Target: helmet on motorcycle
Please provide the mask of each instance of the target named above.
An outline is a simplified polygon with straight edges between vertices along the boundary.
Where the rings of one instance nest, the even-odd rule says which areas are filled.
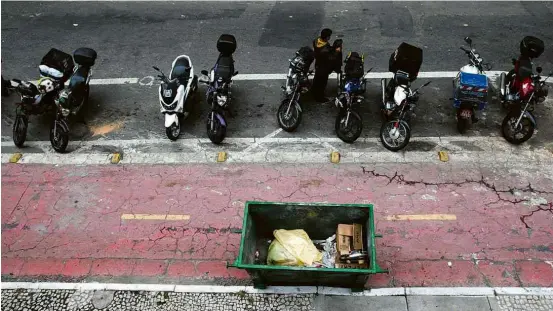
[[[48,93],[54,90],[55,87],[53,82],[52,79],[48,78],[44,78],[39,81],[38,90],[43,93]]]

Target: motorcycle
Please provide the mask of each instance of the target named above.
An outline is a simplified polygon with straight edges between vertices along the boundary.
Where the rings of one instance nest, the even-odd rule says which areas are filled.
[[[502,123],[502,135],[507,141],[513,144],[520,144],[531,138],[537,126],[536,118],[532,113],[536,104],[544,102],[548,95],[548,87],[545,83],[553,75],[553,71],[542,81],[540,75],[542,71],[542,67],[537,67],[536,70],[538,74],[524,79],[520,91],[517,95],[518,99],[511,103],[509,111]],[[519,138],[517,135],[521,135]]]
[[[7,82],[10,84],[6,87],[16,92],[20,95],[21,101],[16,104],[16,114],[13,129],[12,138],[15,145],[20,148],[23,147],[26,138],[29,120],[29,115],[39,115],[52,110],[53,105],[53,101],[46,99],[46,92],[41,92],[44,88],[39,89],[37,86],[30,82],[24,81],[17,79],[13,79]],[[39,81],[39,86],[42,81]]]
[[[412,92],[410,86],[416,79],[422,63],[422,49],[416,47],[403,42],[390,57],[389,64],[389,71],[395,74],[387,84],[386,79],[381,79],[381,91],[382,96],[381,111],[384,121],[380,130],[380,139],[385,148],[391,151],[398,151],[406,147],[409,142],[411,135],[411,129],[409,124],[414,114],[414,110],[419,99],[420,89],[429,85],[431,80]]]
[[[518,59],[511,59],[514,67],[508,74],[502,73],[500,77],[500,95],[502,104],[504,108],[508,109],[508,112],[502,123],[502,134],[507,141],[514,144],[520,144],[531,138],[537,126],[536,120],[532,113],[536,104],[544,102],[548,94],[548,87],[545,83],[551,74],[542,81],[540,75],[542,71],[541,67],[536,67],[537,75],[533,75],[533,65],[532,60],[539,57],[544,52],[544,45],[543,41],[535,37],[529,36],[525,36],[520,44],[520,54]]]
[[[50,129],[50,141],[54,150],[61,153],[65,152],[69,141],[69,129],[68,120],[70,116],[77,115],[80,110],[88,103],[90,88],[89,84],[92,73],[92,66],[94,66],[98,54],[93,49],[87,48],[79,48],[73,52],[73,59],[77,65],[69,81],[69,85],[61,90],[55,98],[55,104],[57,108],[55,119]]]
[[[42,59],[39,68],[40,78],[36,85],[30,82],[13,79],[9,81],[5,86],[9,89],[15,90],[21,96],[21,101],[16,103],[16,114],[13,126],[13,134],[12,138],[16,146],[22,148],[26,139],[29,120],[30,116],[39,115],[56,110],[55,100],[59,93],[64,87],[65,83],[73,73],[74,65],[71,55],[65,53],[59,50],[52,48]]]
[[[207,85],[206,97],[206,101],[211,107],[211,111],[208,116],[207,121],[207,133],[209,138],[213,143],[218,144],[224,140],[226,133],[227,123],[224,116],[224,111],[227,111],[232,99],[231,94],[232,78],[238,74],[238,71],[234,71],[234,63],[233,54],[236,49],[236,38],[232,35],[222,34],[217,42],[217,48],[220,53],[215,65],[210,72],[203,70],[201,72],[203,76],[199,81]]]
[[[344,74],[338,73],[338,95],[335,99],[335,105],[340,109],[335,121],[335,130],[338,137],[343,141],[347,143],[352,143],[360,137],[363,127],[362,119],[358,111],[359,107],[364,101],[364,94],[366,90],[366,84],[367,80],[365,77],[373,68],[369,69],[365,75],[363,65],[364,61],[364,57],[355,52],[351,52],[346,58],[345,62]]]
[[[194,70],[190,58],[186,55],[180,55],[173,61],[169,78],[157,67],[153,65],[153,69],[159,72],[158,78],[161,82],[159,89],[159,99],[161,108],[161,112],[165,115],[165,123],[166,134],[169,139],[174,141],[178,139],[181,131],[181,126],[182,122],[188,115],[186,108],[189,98],[197,94],[198,82],[198,77],[194,74]]]
[[[453,104],[457,111],[457,128],[460,133],[464,133],[470,128],[472,123],[476,123],[478,120],[475,115],[475,111],[485,109],[487,105],[488,85],[488,79],[484,72],[484,68],[491,71],[491,65],[483,62],[483,59],[473,47],[471,38],[467,37],[463,40],[470,46],[470,51],[463,47],[459,47],[469,58],[470,63],[462,67],[457,75],[453,80]]]
[[[308,77],[314,74],[309,69],[314,59],[314,52],[310,47],[306,46],[297,50],[294,59],[289,59],[289,67],[286,81],[286,85],[281,87],[283,92],[283,98],[277,112],[277,119],[280,127],[287,132],[292,132],[296,130],[301,121],[302,115],[302,111],[300,103],[299,103],[301,95],[307,93],[311,87],[311,83]]]

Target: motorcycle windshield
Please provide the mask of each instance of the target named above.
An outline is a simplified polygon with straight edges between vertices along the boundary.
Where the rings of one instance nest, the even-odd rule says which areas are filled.
[[[166,104],[171,104],[174,100],[176,96],[178,88],[178,83],[176,80],[172,80],[168,82],[170,83],[163,83],[161,86],[161,96]]]
[[[183,65],[177,65],[179,66],[175,66],[172,71],[170,77],[171,80],[176,79],[178,79],[182,81],[184,80],[188,80],[190,76],[191,67],[187,67]]]

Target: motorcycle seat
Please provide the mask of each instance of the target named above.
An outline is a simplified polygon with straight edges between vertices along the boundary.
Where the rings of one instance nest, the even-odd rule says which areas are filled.
[[[89,74],[90,69],[89,68],[84,66],[80,66],[74,73],[71,77],[69,83],[69,87],[72,89],[81,85],[85,84]]]
[[[176,60],[170,74],[170,80],[177,79],[182,83],[183,82],[188,80],[189,79],[191,70],[191,66],[189,62],[186,58],[183,57]]]
[[[217,61],[214,69],[215,73],[215,79],[222,78],[224,82],[225,81],[230,81],[234,72],[234,61],[232,57],[233,56],[221,55],[220,55]]]

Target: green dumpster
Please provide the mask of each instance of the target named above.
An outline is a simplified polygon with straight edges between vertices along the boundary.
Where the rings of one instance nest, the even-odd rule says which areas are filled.
[[[376,258],[375,238],[382,237],[375,233],[373,204],[335,204],[313,203],[285,203],[249,201],[245,203],[244,216],[239,255],[233,264],[228,266],[246,270],[252,279],[255,288],[264,289],[267,285],[278,286],[326,286],[350,288],[355,291],[362,290],[370,275],[389,272],[379,267]],[[369,255],[369,265],[367,269],[274,266],[266,264],[268,241],[274,239],[273,231],[277,229],[304,229],[312,240],[324,240],[336,233],[338,224],[349,224],[358,223],[363,225],[363,244]],[[256,264],[255,258],[256,249],[261,254]]]

